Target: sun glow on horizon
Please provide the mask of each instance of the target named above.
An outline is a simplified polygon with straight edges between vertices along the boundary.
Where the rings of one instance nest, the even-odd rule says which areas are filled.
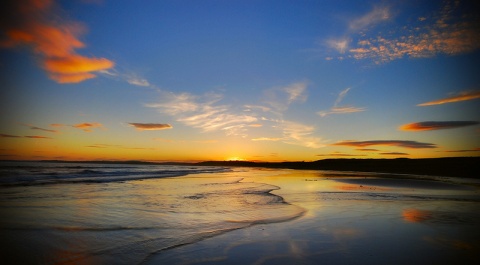
[[[231,157],[228,158],[224,160],[228,161],[245,161],[245,159],[235,156]]]

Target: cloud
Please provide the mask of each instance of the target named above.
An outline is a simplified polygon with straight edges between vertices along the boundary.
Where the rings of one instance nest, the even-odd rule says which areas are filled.
[[[380,151],[378,149],[366,148],[359,148],[355,150],[360,151],[373,151],[371,152]]]
[[[287,111],[291,104],[295,102],[299,102],[301,103],[307,101],[307,82],[298,82],[282,87],[277,87],[265,90],[264,95],[265,98],[264,103],[269,106],[259,106],[245,105],[247,106],[259,108],[263,111],[268,112],[281,116],[283,112]]]
[[[280,138],[276,137],[278,138],[266,137],[261,137],[259,138],[254,138],[250,140],[255,141],[279,141],[284,139],[282,138]]]
[[[387,63],[394,60],[405,58],[425,58],[432,57],[442,54],[450,56],[472,52],[480,48],[480,32],[478,28],[479,22],[475,6],[469,1],[444,1],[443,8],[418,17],[411,17],[396,21],[402,24],[387,30],[380,28],[374,31],[376,26],[393,18],[391,6],[373,7],[373,10],[359,17],[350,20],[346,32],[342,38],[332,39],[325,41],[328,47],[337,51],[339,60],[350,58],[358,60],[370,60],[377,64]],[[325,57],[330,60],[335,57],[331,54]]]
[[[129,123],[130,125],[134,127],[138,130],[161,130],[174,128],[169,124],[150,123]]]
[[[22,138],[22,136],[13,135],[5,134],[0,134],[0,137],[3,138]]]
[[[400,130],[407,131],[427,131],[432,130],[449,129],[475,125],[480,124],[480,122],[474,121],[426,121],[424,122],[419,122],[406,124],[399,127]]]
[[[85,131],[86,132],[90,132],[95,128],[101,128],[104,126],[100,123],[95,122],[91,123],[82,123],[74,125],[71,126],[78,129],[81,129]]]
[[[349,26],[350,30],[357,31],[377,24],[381,22],[389,20],[392,16],[390,10],[390,8],[386,6],[381,7],[377,6],[375,6],[370,12],[358,18],[354,19],[350,21]]]
[[[426,143],[414,141],[396,140],[373,140],[369,141],[341,141],[333,144],[333,145],[338,146],[362,147],[373,146],[379,146],[377,145],[386,146],[393,146],[407,148],[415,149],[428,148],[436,148],[438,147],[434,144],[430,143]]]
[[[405,155],[409,155],[408,153],[398,152],[382,152],[384,153],[380,153],[378,154],[385,155],[403,155],[401,156]]]
[[[33,135],[34,136],[22,136],[14,135],[4,134],[0,134],[0,138],[22,138],[39,139],[54,139],[50,137],[49,137]]]
[[[366,108],[362,108],[350,106],[338,106],[343,100],[346,95],[347,95],[351,88],[349,87],[340,92],[337,98],[334,103],[333,107],[330,110],[320,111],[316,113],[322,117],[326,117],[327,115],[336,114],[343,114],[350,113],[361,112],[366,110]]]
[[[432,57],[440,54],[453,55],[468,53],[480,48],[480,34],[478,30],[478,19],[475,14],[466,12],[467,8],[455,5],[447,4],[441,11],[427,18],[423,17],[417,20],[417,24],[410,24],[400,28],[390,34],[388,33],[380,33],[376,36],[368,38],[360,38],[354,47],[348,51],[350,56],[356,59],[372,59],[375,63],[379,64],[406,57],[415,58],[421,58]]]
[[[418,106],[427,106],[444,104],[449,103],[464,101],[476,99],[480,98],[480,90],[475,90],[477,91],[464,91],[452,96],[445,98],[427,102],[416,105]]]
[[[35,136],[24,136],[25,138],[40,139],[52,139],[51,137],[39,136],[33,135]]]
[[[282,142],[290,144],[298,145],[311,148],[320,148],[325,146],[321,138],[313,136],[312,135],[314,131],[314,126],[305,125],[300,123],[289,121],[283,121],[279,126],[281,127],[284,137]]]
[[[304,82],[298,82],[300,83],[295,83],[291,85],[284,88],[284,90],[288,95],[288,104],[290,104],[295,101],[305,102],[307,98],[306,94],[306,90],[307,84]]]
[[[136,75],[130,75],[126,77],[126,79],[128,83],[133,85],[140,86],[149,87],[151,84],[146,79],[139,77]]]
[[[469,152],[480,152],[480,147],[472,149],[470,149],[457,150],[453,150],[443,151],[445,152],[454,153]]]
[[[346,107],[334,107],[329,111],[320,111],[316,113],[322,117],[333,114],[344,114],[349,113],[362,112],[366,110],[366,108],[360,108],[348,106],[344,106]]]
[[[350,40],[346,38],[342,39],[333,39],[327,40],[326,44],[327,46],[328,47],[337,51],[338,53],[343,54],[348,50]],[[326,60],[330,60],[332,59],[328,59]],[[330,57],[329,57],[327,58],[332,58]]]
[[[66,20],[62,18],[59,7],[52,1],[44,0],[19,0],[17,1],[11,1],[3,6],[1,29],[5,32],[4,39],[0,39],[0,48],[12,48],[24,45],[30,47],[33,53],[41,57],[41,65],[47,72],[49,77],[59,83],[76,83],[96,77],[95,72],[111,68],[115,65],[113,62],[104,58],[87,57],[77,54],[76,50],[86,46],[79,38],[87,29],[79,23]]]
[[[67,126],[69,125],[61,124],[53,123],[55,124],[50,124],[50,126],[55,127],[62,127]]]
[[[258,120],[255,116],[244,114],[239,114],[230,110],[230,106],[218,104],[222,97],[221,95],[210,93],[200,97],[187,93],[176,94],[171,92],[164,92],[162,95],[162,101],[157,103],[146,104],[147,107],[155,108],[160,112],[176,117],[177,121],[191,127],[198,128],[205,132],[209,132],[221,130],[225,131],[227,135],[238,135],[245,136],[246,127]]]
[[[33,130],[39,130],[47,132],[55,133],[59,132],[55,130],[46,129],[30,125],[27,124],[23,124],[23,125],[28,127]]]

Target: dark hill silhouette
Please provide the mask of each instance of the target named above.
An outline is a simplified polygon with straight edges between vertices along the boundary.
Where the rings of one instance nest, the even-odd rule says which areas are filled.
[[[262,162],[240,161],[208,161],[197,163],[197,165],[214,166],[258,167],[275,168],[301,169],[316,170],[354,171],[365,172],[391,173],[442,176],[480,178],[480,157],[453,157],[451,158],[438,158],[416,159],[399,158],[397,159],[327,159],[310,162]]]

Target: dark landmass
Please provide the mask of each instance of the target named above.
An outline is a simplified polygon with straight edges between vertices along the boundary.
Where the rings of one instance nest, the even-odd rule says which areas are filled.
[[[439,176],[476,178],[480,178],[480,157],[449,157],[445,158],[437,158],[415,159],[402,158],[392,159],[327,159],[309,162],[263,162],[241,161],[207,161],[195,163],[177,162],[159,162],[137,161],[70,161],[48,160],[40,162],[73,163],[119,164],[163,165],[207,166],[246,167],[283,168],[288,169],[311,170],[357,171],[365,172],[389,173]]]
[[[209,161],[197,163],[197,165],[216,166],[260,167],[271,168],[280,168],[314,170],[354,171],[365,172],[390,173],[441,176],[475,178],[480,178],[480,157],[453,157],[451,158],[406,159],[408,158],[388,159],[327,159],[310,162],[280,162],[276,163],[270,162],[229,161]]]

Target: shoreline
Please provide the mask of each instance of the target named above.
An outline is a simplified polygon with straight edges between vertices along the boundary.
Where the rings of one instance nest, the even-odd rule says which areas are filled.
[[[285,202],[306,209],[305,214],[291,220],[275,223],[259,223],[190,244],[152,255],[144,264],[157,264],[162,263],[192,265],[223,264],[276,264],[280,265],[293,264],[391,264],[450,264],[455,261],[465,264],[476,264],[479,258],[480,249],[479,232],[475,229],[478,224],[479,213],[473,211],[479,202],[478,188],[473,188],[459,183],[446,183],[436,180],[394,179],[378,175],[371,176],[327,177],[312,171],[280,171],[276,174],[246,178],[242,181],[257,181],[281,187],[273,193],[284,198]],[[464,185],[464,188],[458,189],[458,185]]]

